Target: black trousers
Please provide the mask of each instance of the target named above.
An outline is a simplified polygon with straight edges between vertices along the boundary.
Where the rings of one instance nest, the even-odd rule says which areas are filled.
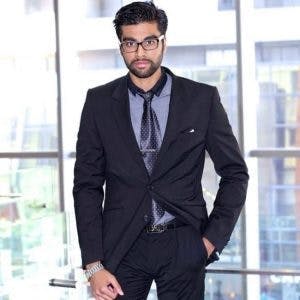
[[[167,230],[161,233],[148,233],[143,231],[127,254],[122,260],[114,275],[115,275],[121,286],[125,295],[117,297],[118,299],[139,300],[146,299],[150,289],[153,279],[157,287],[158,300],[204,300],[204,292],[205,266],[207,258],[207,253],[200,234],[190,225],[184,226]]]

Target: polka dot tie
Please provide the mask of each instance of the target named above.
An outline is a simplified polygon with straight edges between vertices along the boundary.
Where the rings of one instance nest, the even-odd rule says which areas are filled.
[[[156,160],[161,142],[161,134],[159,125],[157,117],[154,110],[152,109],[151,105],[153,94],[150,90],[150,92],[139,94],[144,99],[143,112],[141,124],[140,147],[143,157],[144,162],[149,174],[151,174]],[[159,219],[164,215],[164,210],[156,201],[152,199],[152,209],[151,223],[156,224]]]

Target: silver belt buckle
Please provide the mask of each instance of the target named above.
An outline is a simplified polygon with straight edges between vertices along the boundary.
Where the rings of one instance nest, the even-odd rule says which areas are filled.
[[[160,224],[156,225],[151,225],[147,227],[147,232],[150,233],[160,233],[164,232],[167,228],[167,225],[165,224]]]

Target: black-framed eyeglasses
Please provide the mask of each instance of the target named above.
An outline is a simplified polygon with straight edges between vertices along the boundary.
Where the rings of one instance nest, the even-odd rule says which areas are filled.
[[[159,42],[165,38],[165,37],[166,36],[162,35],[158,37],[148,38],[140,42],[139,42],[132,40],[127,40],[120,43],[120,48],[123,53],[127,53],[136,52],[138,49],[139,45],[141,45],[143,49],[147,51],[152,50],[156,50],[154,49],[158,48]]]

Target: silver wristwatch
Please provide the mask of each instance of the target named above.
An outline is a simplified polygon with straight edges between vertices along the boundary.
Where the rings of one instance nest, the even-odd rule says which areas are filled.
[[[104,266],[99,262],[98,262],[90,268],[85,271],[85,274],[88,281],[96,272],[103,270],[101,269],[104,269]]]

